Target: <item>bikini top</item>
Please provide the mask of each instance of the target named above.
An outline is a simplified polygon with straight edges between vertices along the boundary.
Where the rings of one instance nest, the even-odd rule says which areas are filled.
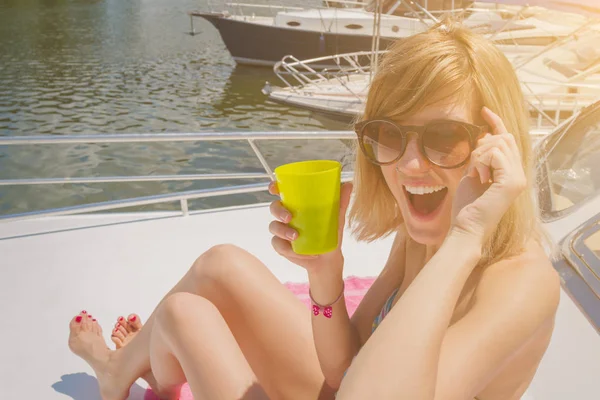
[[[372,332],[374,332],[385,317],[388,314],[392,307],[395,298],[398,293],[399,289],[398,287],[390,296],[384,305],[381,311],[375,318],[372,325]]]

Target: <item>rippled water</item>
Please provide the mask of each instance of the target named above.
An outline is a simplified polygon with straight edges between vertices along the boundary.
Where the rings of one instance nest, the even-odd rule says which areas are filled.
[[[269,68],[236,67],[214,27],[203,20],[195,19],[196,36],[190,36],[188,10],[206,7],[203,1],[179,0],[109,0],[39,1],[0,0],[0,136],[111,133],[199,132],[209,130],[298,130],[345,129],[343,125],[313,117],[310,113],[267,102],[260,90],[266,81],[278,81]],[[246,142],[195,142],[147,144],[0,146],[0,179],[228,172],[261,172],[262,168]],[[172,182],[107,184],[73,184],[38,186],[0,186],[0,214],[223,185],[222,181]],[[318,144],[295,141],[266,143],[260,145],[271,165],[310,157],[339,158],[348,151],[337,140]],[[237,204],[269,199],[267,194],[205,199],[194,203],[196,207]],[[176,205],[166,204],[154,208],[172,208]],[[219,3],[212,0],[212,8],[219,9]],[[236,185],[242,181],[227,181]]]

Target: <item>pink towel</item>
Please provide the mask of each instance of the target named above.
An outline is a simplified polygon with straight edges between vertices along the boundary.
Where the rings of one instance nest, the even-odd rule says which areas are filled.
[[[352,316],[365,294],[376,278],[363,278],[352,276],[345,279],[345,299],[349,315]],[[290,290],[309,308],[310,306],[310,300],[308,292],[309,287],[308,283],[295,283],[289,282],[284,285]],[[194,400],[188,384],[185,384],[182,388],[180,395],[180,400]],[[144,400],[159,400],[159,399],[150,388],[145,392]]]
[[[345,279],[345,297],[347,309],[350,316],[352,316],[364,296],[376,278],[363,278],[352,276]],[[308,283],[286,283],[285,286],[290,290],[305,304],[310,308],[310,300],[308,292],[309,288]]]

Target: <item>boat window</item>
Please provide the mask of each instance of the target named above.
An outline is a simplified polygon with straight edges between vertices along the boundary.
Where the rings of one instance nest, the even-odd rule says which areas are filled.
[[[301,25],[301,23],[296,21],[288,21],[287,24],[288,26],[297,27]]]
[[[539,148],[537,171],[539,201],[543,220],[550,220],[563,216],[575,206],[583,204],[592,196],[600,191],[600,104],[595,106],[595,110],[586,115],[581,116],[570,125],[566,125],[561,131],[557,132],[547,139]]]
[[[585,314],[596,330],[600,333],[600,214],[596,214],[580,227],[572,232],[566,239],[563,248],[563,258],[558,258],[553,261],[553,265],[560,274],[562,286]]]
[[[585,246],[587,247],[596,258],[596,260],[600,260],[600,230],[598,230],[587,238],[584,241]]]
[[[355,30],[362,29],[363,27],[362,25],[356,24],[349,24],[344,26],[348,29]]]
[[[570,249],[576,257],[567,255],[571,262],[577,264],[577,270],[581,273],[583,278],[591,285],[595,288],[596,292],[600,294],[600,216],[596,215],[572,235],[572,239]]]

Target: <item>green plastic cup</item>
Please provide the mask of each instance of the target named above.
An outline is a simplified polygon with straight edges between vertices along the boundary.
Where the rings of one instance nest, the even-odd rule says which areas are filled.
[[[325,253],[335,250],[338,245],[338,228],[341,176],[341,165],[338,161],[326,160],[311,160],[288,164],[277,167],[274,171],[282,203],[293,215],[289,225],[299,232],[297,239],[291,242],[294,252],[303,255],[316,255]]]

